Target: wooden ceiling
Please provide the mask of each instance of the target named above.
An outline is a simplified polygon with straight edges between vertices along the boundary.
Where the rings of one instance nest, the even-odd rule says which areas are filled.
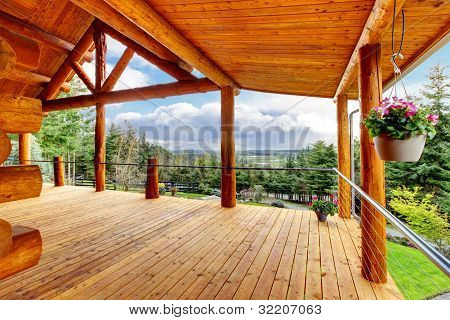
[[[334,97],[336,90],[374,4],[375,0],[172,0],[145,0],[158,14],[177,30],[219,69],[242,88],[260,91],[323,97]],[[92,15],[67,0],[10,0],[0,3],[0,10],[72,43],[76,43],[94,19]],[[448,33],[450,22],[450,0],[407,0],[404,6],[406,18],[406,32],[403,50],[404,60],[400,61],[400,66],[407,66],[413,62],[436,42]],[[41,59],[36,73],[50,77],[54,74],[66,56],[63,52],[41,45]],[[42,89],[35,84],[27,84],[11,80],[1,79],[0,91],[36,97]],[[387,31],[382,40],[383,83],[389,82],[393,74],[390,62],[391,50],[391,34]],[[357,84],[355,80],[349,91],[350,97],[357,97]],[[396,22],[397,26],[396,39],[400,39],[401,19],[399,14]]]

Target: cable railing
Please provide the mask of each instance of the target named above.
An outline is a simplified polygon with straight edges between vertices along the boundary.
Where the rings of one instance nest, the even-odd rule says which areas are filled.
[[[163,169],[235,170],[258,171],[264,170],[268,171],[309,172],[327,173],[333,175],[339,197],[339,205],[350,211],[354,219],[358,221],[365,241],[370,244],[376,244],[388,241],[405,247],[405,239],[422,253],[446,275],[450,277],[450,262],[444,255],[426,240],[415,232],[383,206],[372,198],[356,184],[335,168],[300,168],[246,167],[242,166],[230,167],[207,165],[201,166],[178,164],[122,163],[108,162],[95,163],[91,161],[60,161],[65,164],[89,165],[91,171],[94,165],[98,164],[110,167],[116,166],[127,167],[132,166],[146,168]],[[375,245],[361,245],[360,260],[363,265],[363,256],[371,256],[375,264],[374,268],[380,268],[386,270],[386,254]],[[388,257],[393,263],[398,266],[398,270],[389,269],[389,273],[393,274],[395,278],[399,277],[398,272],[409,277],[414,278],[413,274],[398,255],[390,251]],[[449,290],[434,280],[425,267],[418,265],[416,266],[429,282],[439,292]],[[28,160],[33,163],[43,163],[55,164],[55,160]],[[384,218],[387,222],[387,233],[380,233],[378,226],[385,224]],[[406,298],[410,298],[402,283],[397,283]],[[176,185],[177,181],[166,181],[162,178],[161,182]],[[145,189],[147,184],[143,181],[138,187]],[[390,277],[385,270],[381,274],[386,278]],[[363,223],[369,217],[372,223]],[[418,286],[417,282],[412,281],[411,286]],[[312,197],[305,197],[309,202]],[[409,260],[415,261],[412,255]],[[95,186],[94,178],[91,186]],[[364,211],[366,217],[360,215]],[[309,193],[319,193],[316,190]],[[339,178],[340,183],[336,184]],[[357,239],[358,243],[362,240]]]

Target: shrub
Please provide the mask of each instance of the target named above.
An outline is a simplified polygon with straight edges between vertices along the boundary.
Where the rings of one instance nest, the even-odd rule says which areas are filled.
[[[200,183],[198,187],[198,189],[200,192],[200,193],[208,195],[212,195],[214,191],[213,190],[208,184],[204,183]]]
[[[389,203],[394,212],[398,214],[414,231],[422,235],[430,241],[436,244],[441,251],[445,251],[450,242],[450,225],[445,215],[439,212],[438,206],[432,203],[433,194],[429,193],[422,196],[420,193],[420,188],[416,187],[411,190],[405,187],[392,190],[392,198]]]
[[[264,198],[265,190],[263,186],[259,185],[254,185],[256,186],[252,187],[252,191],[254,194],[254,198],[255,202],[259,203],[262,202],[263,198]]]
[[[271,205],[271,206],[280,208],[284,208],[286,207],[282,201],[280,200],[276,200],[272,202]]]
[[[164,195],[166,193],[165,184],[163,183],[159,183],[158,186],[159,190],[159,194]]]

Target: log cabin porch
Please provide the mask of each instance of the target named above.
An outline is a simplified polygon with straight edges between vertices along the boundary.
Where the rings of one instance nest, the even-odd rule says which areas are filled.
[[[312,212],[237,204],[236,208],[222,208],[220,202],[182,199],[168,196],[146,200],[142,194],[115,191],[95,192],[90,188],[66,186],[58,188],[45,184],[41,197],[0,204],[0,215],[14,224],[23,224],[40,230],[43,238],[43,254],[39,265],[0,282],[0,299],[343,299],[403,299],[401,294],[390,276],[386,284],[378,284],[365,280],[361,273],[360,250],[361,241],[358,223],[353,219],[330,217],[328,223],[319,223]]]

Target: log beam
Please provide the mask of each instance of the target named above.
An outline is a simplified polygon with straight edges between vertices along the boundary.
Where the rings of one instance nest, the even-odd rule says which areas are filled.
[[[384,216],[366,201],[362,199],[361,222],[362,244],[362,273],[365,278],[376,283],[386,283],[387,279],[386,246],[386,222]],[[379,105],[382,98],[382,81],[380,61],[380,44],[363,46],[359,51],[359,63],[360,67],[359,76],[361,108],[361,113],[362,119],[365,119],[371,109]],[[361,181],[362,189],[371,197],[382,205],[385,206],[385,183],[384,162],[379,159],[376,153],[373,141],[370,137],[368,131],[364,125],[361,125],[360,133]]]
[[[228,167],[235,167],[236,162],[235,159],[234,123],[234,91],[232,87],[223,87],[221,90],[221,165],[226,168],[222,169],[221,180],[221,205],[224,207],[236,207],[236,176],[235,169],[226,169]]]
[[[71,61],[71,66],[73,70],[78,76],[85,85],[89,91],[93,93],[95,89],[95,87],[91,80],[85,71],[79,63],[75,61]]]
[[[10,94],[0,94],[0,130],[9,133],[19,134],[24,133],[32,133],[37,132],[40,130],[42,122],[42,104],[41,100],[32,98],[17,96]]]
[[[6,256],[10,251],[12,247],[12,227],[7,221],[0,219],[0,259]]]
[[[393,14],[397,15],[401,10],[406,0],[377,0],[374,5],[359,39],[345,70],[335,94],[335,101],[340,94],[345,94],[357,77],[358,72],[359,54],[359,49],[366,45],[375,44],[380,42],[387,29],[391,26],[392,22]],[[394,14],[394,4],[396,1],[396,11]]]
[[[12,148],[11,142],[8,136],[4,131],[0,130],[0,165],[5,161],[6,161],[9,156],[11,152]]]
[[[120,78],[123,72],[126,68],[131,60],[134,54],[134,52],[131,48],[127,48],[122,55],[111,72],[108,77],[105,81],[101,89],[102,92],[107,92],[113,90],[114,87]]]
[[[93,28],[91,25],[87,30],[78,42],[62,64],[58,70],[53,76],[51,81],[41,93],[39,96],[40,99],[45,100],[51,99],[55,97],[58,93],[59,89],[69,76],[72,72],[71,63],[74,61],[78,62],[84,57],[85,53],[89,50],[92,45],[93,39]]]
[[[107,23],[120,33],[135,41],[157,55],[161,58],[167,60],[183,65],[184,63],[173,53],[145,32],[130,21],[115,9],[104,1],[90,0],[71,0],[71,2],[88,12],[100,20]]]
[[[14,51],[10,45],[9,46],[8,42],[0,38],[0,79],[7,76],[11,74],[13,70],[16,63],[16,56]]]
[[[40,57],[40,48],[37,42],[21,35],[10,31],[11,30],[0,28],[0,35],[11,47],[13,49],[16,56],[16,61],[15,65],[25,70],[29,71],[37,69],[39,65]]]
[[[18,139],[19,145],[19,164],[23,165],[27,165],[31,164],[30,159],[31,161],[31,134],[29,133],[22,133],[24,134],[19,134],[19,141]]]
[[[35,165],[21,165],[17,166],[0,166],[0,203],[8,202],[36,197],[39,197],[42,187],[42,178],[39,166]]]
[[[351,169],[350,166],[350,142],[348,116],[348,99],[347,95],[339,95],[337,101],[336,107],[337,113],[337,140],[338,162],[338,170],[348,178],[350,178]],[[351,218],[351,200],[350,202],[351,190],[350,185],[341,178],[339,178],[338,187],[338,199],[342,199],[339,201],[338,212],[339,216],[343,218]]]
[[[132,0],[128,1],[116,0],[105,0],[107,2],[126,17],[153,37],[167,48],[179,56],[184,61],[199,71],[212,81],[221,87],[228,86],[236,88],[238,87],[235,82],[215,65],[195,47],[177,30],[164,19],[146,2],[142,0]]]
[[[72,97],[43,101],[43,111],[46,112],[70,109],[80,108],[92,106],[98,103],[108,104],[147,100],[151,99],[162,98],[187,94],[201,93],[213,91],[217,91],[218,87],[208,79],[204,78],[195,80],[174,82],[172,83],[156,85],[132,89],[120,90],[109,92],[104,92],[87,95],[83,95]]]
[[[37,27],[28,24],[0,10],[0,36],[6,31],[4,30],[9,30],[19,34],[25,37],[32,39],[37,42],[53,49],[66,53],[70,53],[74,49],[75,45],[71,43],[53,35]],[[86,52],[84,56],[84,61],[90,62],[93,60],[93,56],[91,52]]]
[[[5,78],[11,80],[19,82],[27,83],[27,84],[35,86],[44,87],[51,81],[51,78],[37,73],[14,68],[11,74],[5,76]],[[59,89],[59,91],[66,92],[70,92],[70,85],[68,82],[64,82]]]
[[[113,28],[103,23],[100,23],[102,30],[113,38],[120,42],[129,48],[133,49],[136,53],[146,60],[160,69],[173,77],[178,80],[192,80],[197,78],[189,72],[182,68],[176,63],[162,59],[153,53],[137,43],[118,32]]]
[[[14,226],[12,230],[12,247],[9,253],[4,257],[0,259],[0,280],[37,265],[40,259],[42,252],[42,240],[39,230],[21,226]]]
[[[106,161],[106,120],[105,103],[96,102],[95,145],[94,163],[95,169],[95,181],[96,191],[99,192],[106,190],[106,165],[104,164]],[[99,93],[101,92],[106,73],[106,37],[103,31],[99,28],[98,24],[94,21],[94,32],[93,36],[94,38],[96,62],[95,67],[95,93]]]

